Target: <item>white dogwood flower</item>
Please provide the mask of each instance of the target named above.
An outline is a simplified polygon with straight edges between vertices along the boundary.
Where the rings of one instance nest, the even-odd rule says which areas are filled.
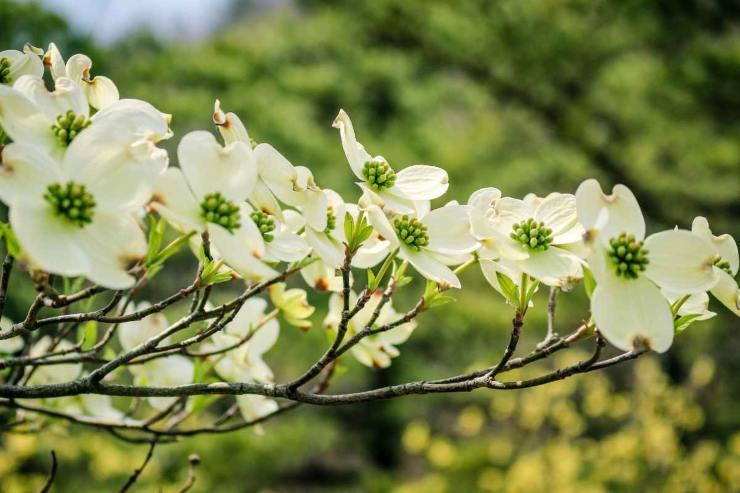
[[[713,287],[718,280],[713,268],[715,251],[710,241],[685,230],[667,230],[645,237],[645,224],[640,207],[631,191],[623,185],[616,185],[610,195],[605,195],[597,181],[592,179],[581,183],[576,194],[578,216],[593,244],[593,252],[587,261],[598,284],[592,294],[591,305],[593,319],[600,332],[614,345],[623,350],[628,350],[639,344],[659,352],[667,351],[673,341],[674,325],[670,306],[661,292],[662,288],[674,293],[689,294],[701,293]]]
[[[308,168],[301,166],[294,166],[272,146],[262,142],[255,147],[255,153],[258,165],[260,178],[271,192],[283,203],[301,210],[307,224],[317,230],[324,230],[327,225],[327,197],[316,184],[313,175]]]
[[[172,355],[166,357],[154,359],[141,364],[126,366],[134,377],[136,385],[162,387],[168,387],[188,384],[194,381],[194,366],[191,360],[181,355]],[[170,325],[168,320],[164,314],[160,312],[148,316],[142,319],[123,323],[117,330],[117,336],[123,351],[130,351],[165,331]],[[155,410],[164,410],[176,401],[177,397],[150,397],[146,399]],[[142,302],[128,308],[125,312],[130,313],[148,308],[151,305],[147,302]],[[168,337],[158,343],[165,346],[173,341]]]
[[[473,233],[482,245],[479,255],[482,259],[494,260],[514,271],[521,271],[549,286],[566,288],[582,277],[582,260],[568,249],[573,244],[580,242],[584,231],[577,218],[575,197],[569,194],[553,193],[542,199],[531,194],[525,201],[502,196],[497,188],[477,190],[469,199],[471,225]]]
[[[460,281],[447,264],[453,265],[459,262],[460,257],[467,255],[479,248],[479,244],[471,233],[468,206],[458,205],[450,205],[436,209],[426,214],[420,219],[407,215],[394,214],[390,218],[376,205],[367,206],[368,221],[385,240],[389,241],[391,249],[399,249],[398,256],[407,261],[423,276],[446,287],[460,288]]]
[[[255,147],[255,142],[251,139],[245,126],[239,117],[234,112],[225,112],[221,109],[220,100],[215,100],[214,109],[212,119],[223,139],[226,145],[236,142],[242,142],[246,144],[251,148]],[[284,221],[281,208],[276,198],[259,175],[249,198],[250,203],[257,209],[276,217],[282,221]],[[257,162],[258,174],[259,172],[259,158]]]
[[[391,359],[400,354],[396,346],[401,344],[408,339],[416,327],[417,322],[413,320],[386,331],[365,337],[350,349],[353,356],[362,364],[374,368],[385,368],[391,365]],[[365,328],[369,323],[382,298],[382,292],[376,290],[364,307],[348,322],[346,337],[349,339]],[[328,313],[324,321],[325,328],[335,334],[342,317],[343,299],[340,294],[336,293],[330,297]],[[396,321],[402,316],[393,309],[389,300],[380,310],[377,320],[373,323],[372,328],[377,328]],[[355,292],[350,293],[350,307],[355,305],[357,297]]]
[[[333,126],[339,130],[343,149],[351,169],[359,180],[358,184],[375,204],[402,214],[412,214],[417,212],[414,202],[430,200],[440,197],[447,191],[449,184],[447,172],[439,167],[426,165],[414,165],[397,172],[390,165],[383,156],[372,157],[356,139],[352,123],[348,114],[341,109],[334,121]]]
[[[73,381],[81,374],[83,368],[82,363],[63,363],[56,365],[41,365],[27,368],[27,372],[32,372],[27,384],[30,385],[47,385],[63,383]],[[52,338],[49,336],[43,336],[32,346],[29,352],[29,357],[34,358],[47,354],[51,351],[62,351],[72,349],[74,345],[71,341],[63,340],[59,341],[52,349]]]
[[[207,232],[217,255],[222,256],[227,265],[247,279],[254,280],[274,275],[274,270],[262,262],[267,252],[266,243],[272,241],[275,224],[268,215],[260,211],[254,211],[245,201],[251,192],[257,179],[257,168],[252,148],[240,140],[222,147],[211,133],[203,131],[194,131],[183,137],[178,147],[178,156],[181,168],[169,168],[155,183],[154,197],[151,206],[174,226],[183,231]]]
[[[44,58],[44,63],[49,66],[52,77],[56,80],[63,77],[71,79],[80,87],[90,106],[99,110],[119,100],[119,92],[113,81],[107,77],[103,76],[91,77],[92,60],[84,54],[75,54],[65,62],[55,43],[50,43]]]
[[[279,310],[282,317],[286,322],[302,330],[307,330],[311,328],[312,324],[309,318],[314,312],[315,308],[308,302],[306,290],[297,288],[286,289],[286,283],[277,283],[268,287],[269,296],[274,307]]]
[[[11,85],[20,77],[24,75],[32,75],[38,77],[43,76],[44,69],[41,59],[34,51],[33,47],[27,44],[23,51],[13,50],[8,50],[0,51],[0,85]]]
[[[320,230],[314,228],[310,223],[306,223],[304,233],[306,240],[313,250],[313,254],[317,255],[325,264],[336,269],[340,268],[344,262],[346,253],[345,248],[346,239],[343,225],[345,214],[349,213],[355,221],[359,214],[358,205],[345,203],[339,194],[329,189],[321,190],[327,198],[326,217],[326,227]],[[352,266],[358,268],[369,268],[377,264],[390,252],[388,241],[380,239],[376,231],[359,247],[352,260]]]
[[[66,276],[83,276],[103,286],[114,289],[123,289],[132,286],[135,280],[127,271],[129,264],[142,258],[146,252],[145,236],[131,213],[145,204],[146,195],[138,192],[141,186],[141,176],[130,172],[126,167],[107,169],[103,166],[96,166],[92,156],[85,163],[67,163],[68,154],[61,164],[36,147],[21,143],[14,143],[4,147],[0,169],[0,199],[10,208],[9,217],[11,226],[27,258],[32,265],[45,271]]]
[[[119,100],[90,117],[89,107],[81,90],[71,79],[62,77],[55,81],[55,91],[49,92],[41,78],[28,75],[19,78],[12,88],[0,85],[0,125],[14,142],[31,145],[59,160],[65,168],[77,168],[75,174],[89,173],[95,175],[97,180],[108,180],[108,170],[116,180],[121,172],[139,175],[137,192],[121,187],[119,193],[128,196],[151,195],[151,181],[167,167],[169,160],[166,151],[157,147],[157,143],[170,137],[169,116],[157,110],[148,103],[138,100]]]
[[[163,332],[169,327],[169,323],[165,315],[161,311],[147,316],[140,320],[134,320],[122,324],[116,332],[120,345],[124,351],[129,351],[144,343]],[[137,304],[131,304],[126,310],[126,314],[132,313],[147,309],[151,307],[151,303],[143,301]],[[168,336],[159,343],[165,345],[170,344],[171,340]]]
[[[264,313],[268,303],[263,299],[251,298],[246,301],[233,320],[220,332],[215,333],[208,342],[202,348],[204,352],[225,351],[208,357],[220,377],[228,381],[237,382],[255,382],[265,383],[273,381],[273,372],[263,360],[263,355],[276,344],[279,334],[279,324],[273,315],[268,316]]]
[[[195,367],[190,359],[181,355],[172,355],[155,359],[137,365],[131,365],[127,367],[133,374],[135,378],[135,384],[141,386],[164,387],[173,387],[193,383],[194,379]],[[156,410],[163,411],[173,404],[179,398],[175,397],[148,397],[147,401]]]
[[[737,243],[731,235],[727,234],[716,236],[712,233],[706,218],[700,216],[695,218],[692,224],[692,233],[709,240],[715,249],[714,265],[713,269],[719,280],[716,285],[710,291],[716,298],[736,315],[740,316],[740,302],[738,285],[735,280],[740,264]]]
[[[264,299],[252,298],[247,300],[233,320],[220,332],[214,334],[209,342],[203,345],[203,351],[215,351],[234,348],[209,357],[218,375],[228,381],[268,383],[273,381],[273,372],[263,360],[263,355],[275,345],[279,335],[279,323],[273,316],[264,314],[267,304]],[[241,414],[246,421],[253,420],[277,410],[277,402],[264,396],[254,395],[243,395],[236,398]]]

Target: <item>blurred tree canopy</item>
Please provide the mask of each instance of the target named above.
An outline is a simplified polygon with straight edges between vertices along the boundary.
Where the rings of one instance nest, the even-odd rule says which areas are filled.
[[[178,137],[195,128],[210,129],[213,101],[219,97],[225,110],[239,113],[255,140],[270,142],[295,164],[310,165],[322,187],[336,188],[349,202],[358,196],[331,122],[340,107],[350,112],[361,141],[374,153],[382,154],[397,168],[416,163],[436,164],[450,171],[450,198],[462,201],[475,189],[494,185],[510,196],[555,190],[572,192],[582,179],[595,175],[606,187],[622,181],[634,190],[654,227],[688,226],[695,215],[706,215],[716,231],[740,235],[740,5],[730,0],[500,0],[372,0],[310,0],[265,13],[245,8],[209,40],[192,44],[163,43],[143,32],[107,49],[69,31],[64,21],[33,3],[0,2],[0,41],[5,48],[20,48],[25,41],[44,47],[54,40],[66,56],[81,51],[94,58],[93,72],[112,76],[124,97],[144,98],[174,116],[173,127]],[[546,480],[555,455],[589,466],[557,476],[562,491],[636,491],[649,478],[665,478],[668,471],[689,471],[706,480],[663,491],[719,491],[738,480],[740,411],[737,321],[716,306],[719,316],[679,337],[671,352],[639,367],[586,378],[577,388],[563,385],[565,399],[537,398],[538,388],[519,397],[520,411],[501,414],[508,398],[484,393],[468,396],[421,398],[334,410],[299,410],[295,416],[267,426],[265,436],[204,437],[160,450],[160,468],[144,475],[149,485],[178,483],[185,475],[187,453],[195,449],[204,457],[201,488],[217,484],[221,491],[243,491],[272,486],[275,491],[348,489],[351,485],[362,491],[452,491],[456,485],[492,491],[537,491],[538,483],[504,489],[507,471]],[[426,318],[389,371],[370,372],[348,363],[347,385],[388,383],[488,362],[503,340],[509,314],[476,272],[462,278],[469,288],[454,307]],[[76,476],[59,491],[71,491],[91,477],[100,485],[116,484],[129,473],[132,447],[111,446],[109,437],[92,435],[109,460],[91,458],[67,431],[52,430],[56,441],[71,450],[60,466]],[[47,452],[29,438],[12,436],[4,445],[1,476],[13,474],[13,486],[46,473]],[[284,332],[285,345],[267,356],[272,366],[294,372],[324,347],[325,339],[319,326],[307,335]],[[588,410],[587,396],[614,386],[611,398],[630,409],[611,421]],[[562,304],[557,321],[565,332],[584,315],[583,295]],[[524,339],[530,343],[543,335],[543,313],[531,314]],[[615,480],[600,452],[632,451],[614,459],[625,475]],[[709,378],[695,377],[700,363],[712,367]],[[639,448],[644,441],[670,450]],[[168,143],[174,163],[177,138]],[[634,382],[657,382],[654,391]],[[500,440],[507,453],[490,448]],[[663,453],[664,462],[646,459]],[[546,293],[536,300],[541,310]]]

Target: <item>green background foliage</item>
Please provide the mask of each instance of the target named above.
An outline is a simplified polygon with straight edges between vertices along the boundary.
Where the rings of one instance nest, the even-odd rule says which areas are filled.
[[[310,165],[321,187],[333,187],[351,201],[358,195],[331,122],[340,107],[350,112],[361,141],[374,153],[383,154],[396,169],[414,163],[436,164],[449,170],[451,185],[447,198],[464,201],[474,189],[494,185],[510,196],[553,191],[573,192],[580,181],[594,175],[606,187],[621,182],[635,190],[652,228],[689,227],[694,215],[706,215],[715,230],[740,236],[740,9],[731,1],[566,0],[448,1],[434,0],[308,1],[256,16],[248,9],[206,41],[190,44],[164,43],[141,33],[105,49],[70,31],[64,21],[33,3],[0,1],[0,46],[18,48],[27,41],[42,47],[54,40],[66,56],[81,51],[94,58],[94,71],[114,78],[123,97],[143,98],[173,116],[177,138],[192,129],[209,128],[214,98],[242,117],[255,141],[270,142],[295,164]],[[157,449],[153,466],[142,475],[141,491],[171,490],[184,481],[190,451],[202,457],[196,491],[270,491],[724,491],[740,483],[740,416],[737,320],[713,304],[719,315],[682,333],[669,353],[605,372],[518,393],[480,392],[470,395],[419,397],[339,409],[303,408],[265,425],[262,434],[249,430],[226,436],[205,436]],[[464,275],[458,302],[420,318],[420,326],[390,369],[372,372],[347,359],[335,389],[365,388],[415,378],[435,378],[488,364],[499,357],[507,336],[511,313],[474,269]],[[110,436],[52,423],[38,435],[6,435],[0,443],[0,491],[35,491],[47,472],[49,449],[56,448],[61,460],[57,491],[103,491],[121,484],[146,453],[144,447],[120,444]],[[279,343],[266,357],[280,378],[289,378],[320,354],[327,340],[319,322],[306,335],[284,325]],[[561,333],[574,329],[585,314],[585,297],[580,288],[562,297],[557,321]],[[546,293],[540,292],[525,326],[522,347],[528,348],[544,335]],[[171,292],[183,278],[163,272],[149,290],[151,297]],[[166,144],[175,163],[176,138]],[[324,305],[326,296],[312,295],[312,302]],[[10,315],[21,316],[22,304],[15,304]],[[398,304],[409,305],[413,292]]]

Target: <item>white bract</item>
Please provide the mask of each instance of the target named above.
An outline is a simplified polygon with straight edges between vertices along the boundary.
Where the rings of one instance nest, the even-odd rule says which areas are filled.
[[[109,168],[99,165],[94,156],[86,155],[83,149],[77,156],[86,161],[72,161],[71,153],[66,155],[64,162],[60,163],[34,146],[23,143],[12,143],[3,150],[0,171],[0,198],[9,208],[10,223],[28,261],[37,268],[66,276],[83,276],[103,286],[115,289],[123,289],[133,285],[135,279],[126,272],[130,264],[141,259],[146,252],[146,238],[131,213],[141,208],[147,199],[146,187],[142,184],[141,175],[124,166]]]
[[[279,310],[281,315],[286,322],[302,330],[307,330],[311,328],[312,323],[308,318],[315,312],[315,308],[307,302],[307,294],[305,290],[297,288],[286,289],[286,283],[277,283],[268,287],[268,289],[271,301],[275,308]]]
[[[140,320],[129,321],[121,325],[116,332],[119,341],[123,350],[129,351],[144,343],[168,329],[169,323],[166,317],[163,313],[159,312],[147,316]],[[147,302],[142,302],[137,304],[131,304],[126,310],[126,315],[151,308],[151,304]],[[165,345],[170,343],[170,337],[160,340],[160,344]]]
[[[364,338],[357,344],[350,349],[353,356],[363,365],[374,368],[385,368],[391,365],[391,359],[401,354],[396,347],[407,340],[417,326],[417,322],[412,320],[386,331],[377,333]],[[371,296],[367,303],[349,322],[347,326],[347,340],[351,338],[370,324],[374,312],[383,298],[382,292],[376,291]],[[329,301],[329,310],[324,322],[325,328],[335,334],[342,319],[343,299],[340,294],[333,294]],[[370,328],[378,328],[397,321],[403,316],[396,312],[389,301],[382,306],[376,319]],[[356,293],[350,292],[350,306],[354,306],[357,300]]]
[[[567,288],[582,277],[582,260],[570,250],[571,246],[580,242],[584,231],[577,217],[575,196],[568,194],[553,193],[544,198],[529,195],[525,200],[503,197],[498,189],[489,188],[476,191],[469,199],[470,222],[473,234],[482,244],[478,253],[481,259],[494,260],[513,273],[522,272],[546,285]]]
[[[31,45],[27,44],[23,51],[13,50],[8,50],[0,51],[0,84],[10,85],[23,75],[30,75],[40,77],[43,75],[44,69],[42,62],[35,50]]]
[[[54,91],[48,91],[43,80],[39,76],[23,75],[11,87],[0,85],[0,125],[14,142],[29,144],[59,159],[67,158],[66,154],[71,154],[73,161],[96,154],[98,158],[97,166],[105,169],[125,163],[140,163],[137,167],[150,180],[168,165],[167,152],[154,146],[161,140],[169,138],[172,134],[168,126],[171,117],[159,111],[144,101],[129,99],[117,101],[91,116],[90,108],[81,89],[71,79],[64,77],[56,78]]]
[[[91,77],[92,61],[89,57],[83,54],[76,54],[69,58],[65,64],[63,57],[55,44],[51,42],[44,57],[44,63],[49,66],[53,79],[68,78],[75,82],[83,92],[90,106],[99,110],[119,100],[119,92],[113,81],[107,77],[103,76]]]
[[[141,364],[133,365],[129,365],[128,367],[135,377],[135,382],[137,385],[157,387],[170,387],[191,384],[194,379],[194,372],[195,368],[193,363],[189,358],[179,355],[171,355],[164,357],[155,359]],[[152,407],[159,411],[163,411],[173,404],[179,398],[175,397],[148,397],[147,400]]]
[[[341,109],[332,125],[339,130],[343,149],[351,169],[359,180],[358,184],[367,195],[378,205],[402,214],[412,214],[417,212],[416,201],[426,201],[440,197],[447,191],[449,184],[447,172],[439,167],[426,165],[412,165],[400,171],[395,171],[383,156],[371,156],[357,140],[349,115]]]
[[[712,288],[718,280],[712,266],[716,251],[709,240],[684,230],[670,230],[657,233],[645,238],[645,224],[640,207],[631,191],[623,185],[616,185],[610,195],[605,195],[596,180],[587,180],[580,185],[576,193],[578,216],[592,242],[594,252],[587,258],[597,284],[592,294],[591,305],[593,320],[604,337],[620,349],[628,350],[639,344],[659,352],[667,351],[673,341],[674,324],[670,306],[659,288],[681,295],[697,294]]]
[[[454,265],[464,262],[466,257],[480,247],[471,233],[468,206],[450,205],[433,210],[419,219],[412,216],[393,214],[389,218],[377,205],[369,205],[367,209],[368,221],[383,238],[389,242],[391,249],[399,249],[398,256],[407,261],[424,277],[446,287],[461,288],[460,281],[448,265]]]
[[[279,323],[273,316],[264,314],[267,304],[263,299],[252,298],[247,300],[233,320],[220,332],[213,335],[210,341],[202,346],[204,352],[224,351],[209,357],[218,375],[226,381],[268,383],[273,381],[273,373],[263,359],[263,354],[273,347],[279,337]],[[237,403],[244,420],[253,420],[275,411],[278,407],[277,402],[262,396],[237,396]]]
[[[738,285],[735,280],[740,264],[737,245],[733,237],[728,234],[714,236],[705,217],[696,217],[692,224],[692,232],[697,235],[710,241],[714,248],[713,269],[719,281],[711,288],[711,293],[734,314],[740,316],[740,302]]]

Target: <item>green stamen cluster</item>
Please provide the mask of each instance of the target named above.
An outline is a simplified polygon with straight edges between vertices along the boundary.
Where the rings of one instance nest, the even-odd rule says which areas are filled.
[[[240,228],[240,222],[239,207],[235,204],[224,197],[218,192],[214,192],[206,195],[203,200],[200,206],[201,210],[201,217],[206,221],[220,225],[230,231]]]
[[[377,161],[373,160],[365,163],[362,170],[362,174],[371,188],[376,191],[382,191],[394,186],[396,179],[396,175],[394,171],[386,161]]]
[[[11,82],[10,75],[10,61],[5,57],[0,57],[0,84],[7,84]]]
[[[59,115],[57,118],[57,123],[51,126],[52,131],[60,143],[65,147],[69,145],[79,133],[90,125],[91,121],[84,115],[76,115],[72,110],[68,110],[65,115]]]
[[[398,237],[406,246],[415,251],[418,251],[429,243],[429,239],[427,232],[427,226],[417,219],[403,216],[394,220],[394,228]]]
[[[265,241],[268,242],[272,241],[274,237],[271,233],[275,228],[275,223],[273,219],[267,213],[260,211],[256,210],[251,213],[250,216],[259,229]]]
[[[332,206],[328,206],[327,213],[327,226],[326,224],[325,232],[329,232],[335,229],[336,227],[336,217]]]
[[[77,184],[73,182],[68,182],[65,186],[57,183],[49,185],[46,192],[43,196],[46,201],[51,204],[55,214],[62,217],[77,226],[82,227],[92,222],[93,214],[96,203],[92,195],[86,191],[85,185]]]
[[[635,279],[639,277],[639,273],[645,270],[649,262],[647,255],[649,251],[643,247],[643,241],[637,241],[634,235],[629,235],[622,233],[617,237],[610,240],[610,249],[608,254],[616,268],[617,275],[630,279]]]
[[[512,228],[511,238],[531,250],[536,251],[544,251],[548,249],[553,240],[551,229],[546,227],[543,222],[538,222],[532,218],[530,218],[520,223],[515,223]]]
[[[730,265],[728,261],[722,259],[720,255],[716,255],[713,261],[713,265],[724,271],[731,276],[732,276],[732,271]]]

